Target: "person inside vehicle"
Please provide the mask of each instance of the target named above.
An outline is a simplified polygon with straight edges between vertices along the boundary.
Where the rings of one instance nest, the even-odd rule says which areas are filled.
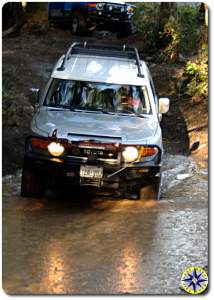
[[[137,87],[127,86],[121,86],[116,93],[114,101],[115,106],[117,110],[128,110],[137,112],[141,112],[142,110],[142,103],[138,88]]]

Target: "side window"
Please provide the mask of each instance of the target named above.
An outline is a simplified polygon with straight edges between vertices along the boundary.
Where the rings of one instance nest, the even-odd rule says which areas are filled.
[[[159,106],[158,102],[158,98],[156,93],[153,81],[151,77],[150,78],[150,84],[153,96],[155,101],[156,109],[158,112],[158,106]]]

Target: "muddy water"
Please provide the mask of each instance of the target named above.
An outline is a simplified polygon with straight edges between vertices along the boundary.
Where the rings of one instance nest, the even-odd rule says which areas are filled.
[[[182,156],[167,156],[164,167],[163,197],[161,201],[143,201],[113,200],[107,197],[103,198],[94,197],[90,200],[80,195],[72,195],[72,192],[50,192],[41,200],[20,198],[20,172],[15,176],[8,176],[4,178],[3,187],[3,287],[6,292],[12,294],[113,294],[133,293],[138,294],[177,294],[184,293],[179,289],[181,273],[185,267],[197,265],[202,267],[208,264],[208,181],[207,169],[198,169],[192,159]]]

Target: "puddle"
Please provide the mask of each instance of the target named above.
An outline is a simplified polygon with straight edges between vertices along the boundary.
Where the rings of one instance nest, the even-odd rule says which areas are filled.
[[[92,199],[92,201],[83,201],[77,197],[73,199],[66,193],[58,195],[55,199],[48,197],[39,200],[19,197],[21,172],[3,177],[3,285],[7,292],[15,294],[111,294],[181,294],[180,285],[181,272],[188,266],[203,266],[208,265],[208,192],[207,171],[198,169],[192,158],[181,156],[166,156],[163,168],[163,198],[159,201],[136,201],[120,200],[114,201],[108,198]]]

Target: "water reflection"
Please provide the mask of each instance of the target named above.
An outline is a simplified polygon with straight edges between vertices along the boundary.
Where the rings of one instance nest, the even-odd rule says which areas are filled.
[[[131,293],[135,294],[164,293],[179,293],[180,274],[187,265],[194,264],[203,266],[207,264],[207,220],[208,216],[207,205],[207,173],[194,174],[191,163],[187,167],[187,174],[192,172],[194,176],[182,181],[171,189],[167,190],[168,185],[183,169],[171,169],[169,160],[166,170],[167,174],[163,200],[159,202],[155,201],[135,201],[103,199],[80,197],[60,192],[41,200],[20,198],[12,194],[16,187],[16,182],[11,182],[4,188],[3,201],[3,271],[4,287],[9,293],[26,294],[116,294]],[[181,162],[182,168],[185,163]]]
[[[57,247],[55,242],[55,244],[51,245],[51,243],[49,248],[48,246],[47,257],[47,262],[45,266],[47,269],[47,279],[45,278],[44,280],[45,290],[52,294],[66,294],[64,281],[65,269],[65,264],[63,258],[63,253],[61,247]]]
[[[135,287],[136,286],[137,278],[136,273],[138,264],[138,260],[136,254],[136,250],[133,246],[132,244],[127,244],[123,250],[122,251],[121,256],[121,260],[117,270],[118,274],[118,285],[121,289],[123,293],[131,293]]]

